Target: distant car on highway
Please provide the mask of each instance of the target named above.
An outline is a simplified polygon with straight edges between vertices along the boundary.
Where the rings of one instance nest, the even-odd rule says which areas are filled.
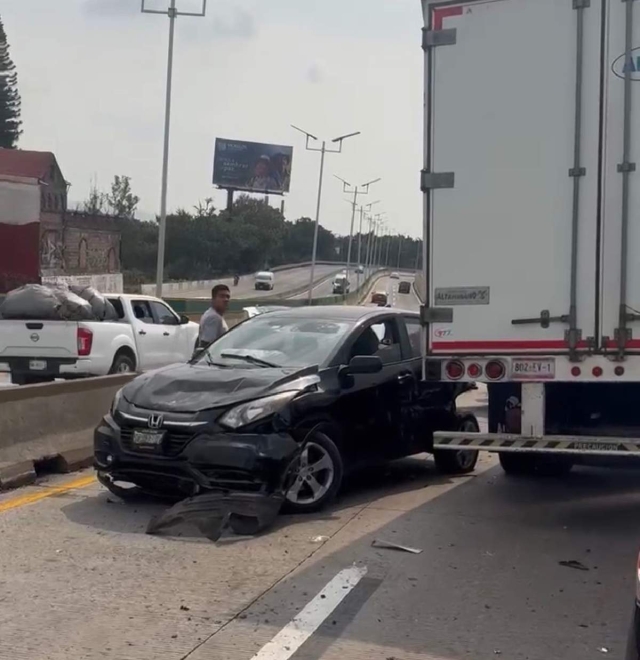
[[[637,561],[635,576],[635,595],[633,616],[629,632],[625,660],[640,660],[640,554]]]
[[[356,274],[363,274],[364,272],[364,266],[360,264],[357,267],[355,270]]]
[[[346,274],[340,274],[335,277],[332,284],[332,291],[334,295],[344,295],[350,293],[350,283],[347,278]]]
[[[393,459],[430,450],[435,430],[478,430],[477,422],[472,415],[459,416],[454,408],[460,385],[422,381],[422,357],[410,339],[420,328],[419,314],[352,306],[303,307],[259,315],[229,330],[188,364],[176,365],[139,376],[119,391],[94,436],[94,460],[100,482],[119,496],[134,495],[117,484],[124,482],[156,495],[184,497],[215,491],[260,493],[284,497],[290,511],[309,512],[321,509],[335,497],[349,471],[361,464]],[[475,468],[477,450],[443,451],[434,454],[435,465],[444,472],[469,473]]]
[[[261,314],[267,313],[275,311],[281,311],[289,309],[287,306],[280,306],[276,305],[272,306],[261,306],[252,306],[243,308],[246,319],[252,318]]]
[[[133,294],[114,294],[105,296],[113,305],[118,315],[118,321],[0,320],[0,363],[7,363],[14,384],[30,384],[82,377],[151,370],[178,362],[186,362],[191,358],[199,330],[198,324],[190,321],[188,317],[178,314],[162,300],[148,296]]]
[[[398,292],[401,294],[409,294],[411,290],[411,283],[407,281],[402,281],[399,283]]]
[[[397,272],[392,272],[390,276],[391,279],[399,279],[400,277],[399,273]]]
[[[387,305],[388,299],[387,293],[382,291],[377,291],[372,294],[371,299],[371,303],[379,306],[383,306]]]
[[[255,274],[254,280],[255,290],[273,290],[275,282],[275,277],[273,273],[269,271],[262,271]]]

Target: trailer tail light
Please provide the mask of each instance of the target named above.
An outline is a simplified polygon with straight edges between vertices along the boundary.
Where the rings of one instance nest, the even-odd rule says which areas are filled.
[[[593,376],[597,378],[601,377],[603,374],[603,370],[601,367],[597,366],[595,366],[594,368],[593,366],[592,372]]]
[[[445,365],[445,370],[447,377],[451,380],[458,380],[464,376],[465,371],[465,367],[461,362],[457,361],[450,361]]]
[[[485,368],[485,372],[487,379],[492,380],[498,380],[504,377],[506,371],[505,367],[503,363],[497,360],[492,360],[486,364]]]
[[[86,328],[79,327],[77,330],[77,345],[78,355],[83,357],[88,356],[91,354],[93,339],[93,332]]]
[[[476,363],[471,363],[467,368],[467,375],[471,378],[475,379],[480,377],[482,374],[482,367]]]
[[[616,376],[620,376],[624,375],[625,371],[624,367],[620,365],[619,365],[615,367],[614,372]]]
[[[578,366],[573,366],[571,370],[571,375],[575,377],[579,377],[581,374],[581,368]]]

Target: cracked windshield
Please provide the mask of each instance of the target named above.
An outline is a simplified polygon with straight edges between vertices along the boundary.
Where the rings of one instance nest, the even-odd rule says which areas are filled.
[[[0,660],[539,660],[640,660],[640,262],[640,5],[627,0],[179,0],[2,0],[0,11]]]

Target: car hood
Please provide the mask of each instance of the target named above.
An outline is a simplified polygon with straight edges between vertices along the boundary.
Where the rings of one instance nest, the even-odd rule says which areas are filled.
[[[319,381],[317,366],[301,368],[226,368],[197,364],[176,364],[141,375],[125,386],[123,390],[123,397],[130,403],[141,408],[171,412],[197,412],[208,409],[226,406],[284,391],[302,390]]]

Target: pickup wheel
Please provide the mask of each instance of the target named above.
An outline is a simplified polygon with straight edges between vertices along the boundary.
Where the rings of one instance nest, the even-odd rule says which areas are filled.
[[[117,353],[108,374],[134,373],[136,369],[135,361],[131,356],[125,353]]]

